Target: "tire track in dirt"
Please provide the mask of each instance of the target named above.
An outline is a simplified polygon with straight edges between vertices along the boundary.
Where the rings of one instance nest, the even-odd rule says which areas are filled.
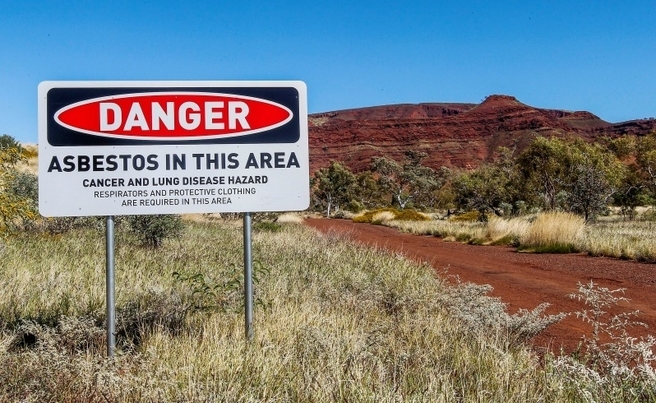
[[[463,282],[493,285],[491,296],[499,297],[508,307],[508,312],[513,313],[520,309],[532,309],[544,302],[551,304],[546,313],[575,312],[585,308],[583,303],[567,296],[577,290],[577,284],[593,282],[610,289],[625,288],[624,296],[630,300],[610,310],[612,314],[638,309],[642,312],[637,319],[647,324],[649,328],[635,327],[629,328],[629,334],[638,337],[656,333],[656,308],[653,300],[656,295],[656,265],[601,257],[593,257],[583,254],[540,254],[518,253],[514,248],[498,246],[476,246],[453,242],[445,242],[436,237],[407,234],[388,227],[357,223],[347,220],[307,218],[305,224],[324,233],[332,232],[345,233],[355,242],[401,253],[414,260],[429,263],[439,275],[456,276]],[[574,315],[570,315],[562,321],[552,326],[531,341],[538,352],[546,350],[571,352],[576,349],[584,334],[590,335],[590,327]]]

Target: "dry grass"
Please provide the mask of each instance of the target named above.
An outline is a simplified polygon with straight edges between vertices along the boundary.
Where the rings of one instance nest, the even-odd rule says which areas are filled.
[[[277,218],[276,222],[283,224],[289,224],[287,223],[296,224],[302,224],[303,222],[303,215],[302,215],[298,213],[285,213],[283,214],[282,214]]]
[[[568,213],[556,212],[508,219],[496,217],[491,217],[487,223],[466,221],[436,220],[422,222],[386,221],[385,225],[407,232],[422,235],[432,235],[441,237],[448,241],[456,241],[480,244],[499,244],[518,245],[525,251],[566,253],[576,251],[584,251],[596,256],[604,256],[656,263],[656,221],[624,221],[617,219],[585,224],[582,218]]]
[[[542,318],[539,310],[509,316],[501,302],[485,295],[490,287],[466,285],[450,289],[433,275],[432,269],[374,249],[361,249],[339,236],[318,234],[300,225],[283,225],[280,231],[255,231],[253,241],[256,277],[255,337],[251,343],[245,343],[241,289],[241,228],[233,222],[191,222],[182,239],[166,242],[160,250],[138,248],[120,229],[117,244],[117,321],[119,352],[113,361],[104,360],[104,259],[100,232],[76,230],[63,236],[22,237],[9,239],[0,254],[0,325],[0,401],[107,401],[394,402],[398,401],[435,402],[484,401],[488,402],[581,401],[585,398],[577,390],[577,375],[541,366],[523,342],[554,318]]]
[[[376,213],[372,216],[371,221],[372,224],[382,224],[388,221],[394,220],[395,216],[394,212],[388,211],[382,211],[377,213]]]
[[[529,221],[523,218],[516,218],[506,219],[495,217],[491,217],[488,222],[485,228],[485,238],[491,243],[505,243],[510,243],[519,239],[527,233],[531,225]]]
[[[397,228],[403,231],[419,235],[431,235],[440,237],[447,241],[451,241],[468,242],[474,239],[480,239],[484,236],[486,229],[486,224],[481,222],[469,221],[433,220],[435,221],[391,221],[384,224],[392,227]]]
[[[579,242],[579,248],[588,252],[596,256],[607,256],[611,257],[656,263],[656,222],[652,221],[615,221],[613,222],[601,222],[590,225],[588,225]]]
[[[560,212],[547,212],[537,216],[534,222],[531,223],[524,234],[520,236],[520,243],[522,247],[527,249],[545,252],[574,251],[582,234],[585,227],[585,220],[581,217],[570,213]]]

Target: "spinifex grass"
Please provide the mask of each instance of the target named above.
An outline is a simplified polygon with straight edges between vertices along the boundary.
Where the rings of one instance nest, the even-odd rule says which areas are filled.
[[[520,238],[521,248],[541,252],[550,252],[564,253],[576,251],[576,245],[582,233],[585,226],[585,220],[581,217],[570,213],[558,212],[549,212],[538,215],[533,223],[527,227],[526,231]]]
[[[585,224],[581,217],[565,213],[544,213],[537,216],[519,217],[510,219],[493,217],[487,223],[469,222],[459,222],[440,220],[419,222],[401,221],[388,221],[384,224],[410,233],[439,236],[449,240],[482,244],[519,244],[522,250],[527,251],[567,253],[577,251],[586,252],[596,256],[604,256],[643,261],[652,263],[656,262],[656,221],[638,221],[608,220]]]
[[[492,304],[470,289],[467,297],[455,298],[457,290],[446,289],[429,267],[414,264],[401,257],[358,247],[339,237],[319,235],[301,226],[287,223],[280,231],[255,231],[253,243],[257,278],[254,340],[245,342],[240,286],[242,254],[240,225],[216,223],[190,223],[181,240],[167,242],[158,250],[139,247],[122,235],[117,242],[116,271],[119,349],[115,360],[105,361],[103,342],[104,252],[102,234],[79,230],[60,237],[10,239],[0,255],[0,319],[3,325],[0,341],[0,401],[115,401],[388,402],[399,401],[436,402],[480,401],[495,402],[561,401],[576,393],[573,386],[561,389],[562,374],[546,372],[526,348],[509,334],[501,304]],[[480,313],[482,305],[493,311],[478,328],[454,318]],[[450,297],[459,303],[444,303]]]
[[[589,251],[592,255],[605,256],[656,263],[656,222],[652,221],[614,221],[612,222],[599,222],[588,226],[579,243],[582,250]]]

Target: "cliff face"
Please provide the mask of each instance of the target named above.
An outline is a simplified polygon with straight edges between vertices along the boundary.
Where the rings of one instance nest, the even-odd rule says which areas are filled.
[[[331,161],[342,161],[355,172],[370,168],[371,157],[380,156],[401,160],[407,150],[423,151],[429,155],[424,164],[436,168],[440,166],[471,168],[491,159],[499,146],[513,147],[520,150],[527,146],[536,136],[578,137],[591,141],[602,136],[616,137],[627,134],[645,135],[656,130],[656,119],[644,119],[614,124],[606,122],[589,112],[575,112],[535,108],[522,103],[512,96],[502,95],[491,95],[480,104],[442,103],[390,105],[315,114],[309,115],[309,132],[311,171],[328,166]]]

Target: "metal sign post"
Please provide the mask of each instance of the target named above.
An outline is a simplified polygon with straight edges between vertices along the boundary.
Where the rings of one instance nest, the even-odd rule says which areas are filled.
[[[253,293],[252,270],[252,220],[251,213],[246,212],[243,217],[244,259],[244,295],[245,317],[245,334],[248,341],[252,340],[253,336],[253,330],[252,326],[253,316]]]
[[[114,216],[107,216],[106,223],[106,294],[107,328],[107,357],[114,357],[115,343],[115,284],[114,261]]]

